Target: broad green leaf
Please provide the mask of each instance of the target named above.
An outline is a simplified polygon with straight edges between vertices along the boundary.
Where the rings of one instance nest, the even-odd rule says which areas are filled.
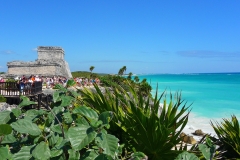
[[[199,159],[195,154],[191,153],[189,153],[185,151],[186,152],[182,152],[184,153],[179,154],[175,160],[199,160]]]
[[[103,154],[98,155],[95,159],[96,160],[112,160],[114,159],[109,156],[110,155]]]
[[[72,146],[72,148],[78,150],[76,149],[80,150],[90,143],[91,142],[93,141],[96,136],[97,133],[90,127],[88,126],[82,125],[80,125],[76,127],[70,127],[68,131],[68,137]]]
[[[58,107],[54,107],[52,110],[52,111],[56,116],[59,112],[60,113],[64,111],[64,107],[60,106],[56,106]]]
[[[115,155],[116,151],[117,153],[118,144],[118,140],[119,142],[118,138],[117,138],[114,136],[109,134],[101,133],[97,135],[96,140],[98,142],[98,146],[104,150],[103,153],[104,153],[112,157],[113,159]]]
[[[27,133],[34,136],[37,136],[41,134],[41,131],[35,123],[31,123],[33,122],[27,119],[21,119],[17,121],[12,123],[11,125],[13,129],[19,132],[20,133]]]
[[[8,135],[9,134],[12,132],[12,127],[8,124],[0,124],[0,136],[4,135]]]
[[[59,105],[65,107],[70,105],[71,105],[71,104],[74,99],[73,97],[69,96],[62,95],[61,98],[62,102],[61,100],[61,105]]]
[[[50,127],[50,129],[54,132],[58,132],[56,133],[62,134],[61,126],[58,124],[56,125]]]
[[[73,150],[74,149],[70,149],[68,150],[69,156],[69,160],[79,160],[80,156],[80,155],[79,151]]]
[[[40,142],[45,140],[43,136],[41,135],[40,135],[35,138],[34,139],[34,144],[36,144]]]
[[[11,119],[10,116],[11,112],[9,111],[4,111],[0,112],[0,124],[5,124]]]
[[[77,119],[76,118],[75,123],[78,125],[89,125],[88,121],[83,117],[81,117]]]
[[[63,89],[68,90],[62,86],[63,85],[57,84],[53,87],[56,89],[60,89],[59,90],[63,91],[65,90]]]
[[[28,97],[22,96],[19,97],[22,99],[22,102],[17,106],[20,107],[28,106],[33,104],[37,104],[37,102],[31,101],[30,101]]]
[[[71,124],[73,121],[72,115],[69,111],[64,113],[63,112],[64,122],[67,124]]]
[[[47,114],[47,111],[41,110],[43,109],[38,110],[34,109],[29,109],[31,110],[27,110],[25,113],[24,119],[28,119],[32,120],[37,117],[40,116],[45,115],[43,114]]]
[[[63,137],[60,136],[58,139],[58,140],[55,146],[57,146],[61,145],[61,144],[63,141]]]
[[[80,96],[80,94],[73,90],[70,90],[70,92],[72,95],[73,96],[76,98],[79,96]]]
[[[80,159],[81,160],[93,160],[98,156],[94,150],[90,150],[92,151],[88,151],[83,154]]]
[[[51,158],[54,157],[60,156],[63,152],[63,150],[61,149],[54,149],[54,148],[50,151],[51,155]]]
[[[214,153],[215,153],[215,145],[213,145],[210,147],[209,147],[205,144],[200,144],[198,145],[199,147],[200,152],[201,151],[203,155],[207,160],[212,158]]]
[[[49,122],[52,122],[52,120],[54,120],[55,119],[55,115],[56,115],[64,111],[64,107],[61,106],[55,107],[52,110],[52,111],[54,114],[51,113],[51,112],[49,112],[47,117],[48,117]],[[54,115],[54,114],[56,114]]]
[[[58,91],[55,91],[53,94],[53,102],[55,103],[61,100],[59,96],[59,94],[62,92]]]
[[[48,145],[44,142],[42,140],[42,142],[38,144],[32,152],[33,157],[40,160],[46,160],[50,158],[51,156],[50,150]]]
[[[101,113],[99,116],[98,120],[101,120],[103,123],[103,125],[109,124],[109,123],[113,117],[113,112],[109,111],[108,111]]]
[[[38,115],[43,115],[48,113],[48,111],[42,109],[38,109],[40,110],[36,110],[38,111]]]
[[[27,110],[25,113],[24,119],[27,119],[32,120],[38,116],[39,115],[38,110],[34,109],[29,109],[31,110]]]
[[[34,146],[25,146],[21,147],[21,150],[13,155],[13,159],[16,160],[28,160],[32,157],[31,150]]]
[[[55,146],[57,150],[58,149],[61,149],[65,146],[69,144],[70,144],[68,139],[62,139],[62,137],[59,137],[59,139]]]
[[[139,159],[140,160],[147,157],[144,153],[140,152],[136,152],[132,154],[131,157],[132,158],[134,158],[134,160],[137,159],[135,160]]]
[[[98,118],[98,114],[92,109],[88,107],[83,106],[79,106],[81,107],[74,108],[73,113],[78,114],[80,114],[90,119],[94,119],[97,120]]]
[[[67,83],[67,87],[70,87],[75,85],[77,83],[73,80],[68,80]]]
[[[17,108],[13,108],[15,109],[12,109],[12,111],[16,118],[17,117],[18,118],[22,113],[21,109]]]
[[[0,156],[1,160],[5,160],[10,159],[11,155],[12,157],[11,153],[10,153],[8,148],[6,147],[0,147]]]
[[[93,119],[90,123],[91,126],[95,129],[100,127],[103,123],[102,121],[94,120]]]
[[[56,133],[52,133],[54,132],[50,133],[51,135],[48,140],[49,140],[49,146],[53,147],[58,141],[59,137],[60,136]]]
[[[6,144],[15,143],[16,142],[16,138],[12,135],[14,134],[7,134],[9,135],[5,135],[1,143],[2,144]]]

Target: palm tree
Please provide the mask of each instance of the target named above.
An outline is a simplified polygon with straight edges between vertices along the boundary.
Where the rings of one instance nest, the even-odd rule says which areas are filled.
[[[118,74],[118,75],[122,76],[124,72],[123,68],[120,68]]]
[[[120,69],[118,73],[118,75],[122,76],[124,73],[124,71],[125,73],[127,69],[126,66],[124,66],[121,68]]]
[[[90,66],[90,72],[91,70],[90,79],[92,76],[92,72],[95,67],[94,66]]]
[[[91,66],[90,68],[91,74],[92,72],[95,67],[93,66]]]
[[[135,82],[139,83],[137,82],[139,82],[139,77],[137,76],[134,77]]]
[[[127,69],[126,66],[124,66],[122,67],[123,73],[125,73]]]
[[[130,72],[129,73],[127,78],[130,80],[131,80],[131,78],[133,74],[134,73]]]

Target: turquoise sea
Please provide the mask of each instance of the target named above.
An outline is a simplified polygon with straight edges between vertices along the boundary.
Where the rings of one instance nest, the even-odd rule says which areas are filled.
[[[152,95],[155,95],[156,89],[158,84],[158,95],[165,91],[169,94],[170,92],[173,94],[181,90],[182,97],[189,105],[192,104],[190,108],[192,108],[192,113],[202,117],[211,118],[230,118],[231,115],[234,114],[240,119],[240,73],[201,73],[197,74],[155,74],[137,75],[140,80],[146,78],[149,83],[152,87]]]

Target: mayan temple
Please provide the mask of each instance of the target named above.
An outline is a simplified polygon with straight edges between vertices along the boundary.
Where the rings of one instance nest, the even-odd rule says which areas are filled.
[[[37,49],[38,54],[38,58],[36,61],[30,62],[16,61],[9,62],[7,63],[8,69],[8,74],[11,75],[19,76],[24,75],[30,75],[51,76],[63,76],[67,78],[72,78],[68,63],[64,60],[64,55],[65,55],[64,51],[61,47],[43,46],[39,46]]]

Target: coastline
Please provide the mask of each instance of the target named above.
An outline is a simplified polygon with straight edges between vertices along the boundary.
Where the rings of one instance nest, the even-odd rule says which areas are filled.
[[[210,124],[210,122],[211,120],[214,124],[216,121],[219,122],[221,121],[221,118],[215,118],[211,119],[206,117],[201,117],[197,115],[194,113],[190,112],[188,122],[184,129],[183,128],[183,132],[187,134],[188,135],[193,136],[196,141],[198,141],[202,138],[201,136],[197,136],[193,134],[196,130],[200,130],[199,129],[203,131],[203,133],[210,134],[212,136],[216,136],[216,134],[214,130]]]

